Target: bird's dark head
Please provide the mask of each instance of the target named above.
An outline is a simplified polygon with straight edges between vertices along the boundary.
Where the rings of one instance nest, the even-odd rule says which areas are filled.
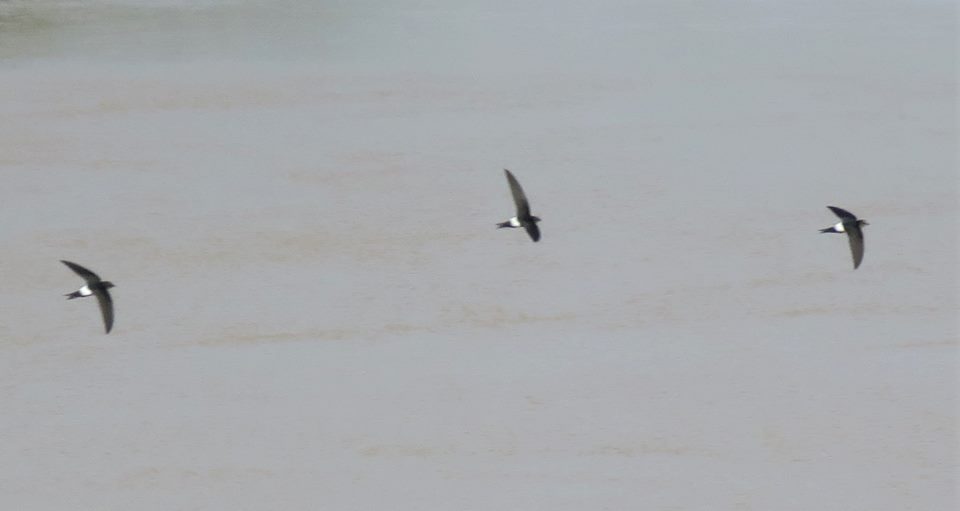
[[[857,223],[858,223],[859,226],[865,226],[870,224],[865,220],[860,219]]]
[[[531,216],[531,220],[536,223],[541,221],[541,219],[540,218],[535,216]]]
[[[109,289],[115,287],[115,286],[113,283],[108,281],[105,281],[101,283],[101,284],[104,289]]]

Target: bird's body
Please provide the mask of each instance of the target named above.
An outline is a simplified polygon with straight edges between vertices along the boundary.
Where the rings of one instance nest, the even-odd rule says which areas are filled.
[[[864,253],[864,240],[862,227],[870,224],[864,220],[859,219],[851,213],[841,208],[832,206],[826,206],[842,220],[834,225],[820,230],[821,233],[846,233],[848,238],[854,265],[854,270],[858,268],[862,261]]]
[[[75,263],[69,261],[61,260],[68,267],[85,280],[86,284],[76,291],[65,295],[69,301],[71,299],[93,296],[97,298],[98,303],[104,322],[106,333],[109,333],[113,325],[114,316],[112,299],[108,291],[114,284],[108,281],[103,281],[93,272]]]
[[[821,233],[829,233],[827,232],[839,233],[846,232],[846,229],[844,227],[843,222],[838,222],[838,223],[830,227],[820,230]]]
[[[506,177],[510,186],[517,212],[515,216],[506,221],[497,224],[497,228],[524,228],[532,240],[536,243],[540,238],[540,233],[537,223],[541,220],[530,213],[530,208],[529,203],[522,188],[517,180],[509,170],[504,169]]]
[[[93,293],[89,286],[85,285],[79,289],[79,290],[69,294],[65,295],[70,299],[91,296]]]

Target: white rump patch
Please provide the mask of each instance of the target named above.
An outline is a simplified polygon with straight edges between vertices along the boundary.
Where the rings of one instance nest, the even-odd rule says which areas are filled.
[[[517,217],[514,217],[509,220],[509,225],[513,227],[521,227],[521,224]]]
[[[92,292],[87,285],[85,285],[78,290],[81,296],[89,296],[93,294]]]
[[[843,222],[840,222],[835,225],[834,224],[834,229],[839,232],[845,232],[844,225],[843,227]]]

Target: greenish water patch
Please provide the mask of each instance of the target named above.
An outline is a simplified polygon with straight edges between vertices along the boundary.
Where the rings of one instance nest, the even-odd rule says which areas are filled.
[[[0,2],[0,59],[7,59],[23,55],[39,55],[48,52],[50,47],[51,35],[58,25],[56,17],[49,7],[40,7],[34,3],[18,2]]]
[[[337,32],[327,22],[341,18],[344,13],[340,7],[293,2],[257,3],[201,2],[194,4],[129,4],[74,2],[7,2],[0,0],[0,60],[60,58],[75,60],[100,60],[135,62],[154,61],[177,61],[213,58],[262,58],[273,61],[279,55],[297,54],[326,46],[323,42]],[[271,55],[264,55],[264,47],[272,47]]]

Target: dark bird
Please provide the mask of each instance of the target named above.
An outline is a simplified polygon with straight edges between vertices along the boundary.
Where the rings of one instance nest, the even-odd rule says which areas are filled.
[[[869,225],[867,221],[859,219],[851,213],[838,207],[830,206],[826,206],[832,211],[842,220],[835,225],[820,230],[821,233],[846,233],[848,237],[850,247],[853,259],[854,269],[858,268],[863,258],[864,252],[864,242],[862,226]]]
[[[512,228],[523,227],[534,242],[537,242],[540,238],[540,232],[536,223],[540,221],[540,218],[531,215],[529,203],[521,186],[512,173],[508,170],[504,169],[513,197],[516,207],[516,216],[505,222],[496,224],[498,228]]]
[[[106,331],[108,334],[112,327],[114,318],[113,309],[113,303],[110,295],[108,289],[114,287],[114,284],[108,281],[103,281],[93,272],[75,263],[64,260],[60,261],[67,266],[86,281],[86,284],[77,291],[64,295],[69,299],[79,298],[94,295],[97,299],[102,315]]]

